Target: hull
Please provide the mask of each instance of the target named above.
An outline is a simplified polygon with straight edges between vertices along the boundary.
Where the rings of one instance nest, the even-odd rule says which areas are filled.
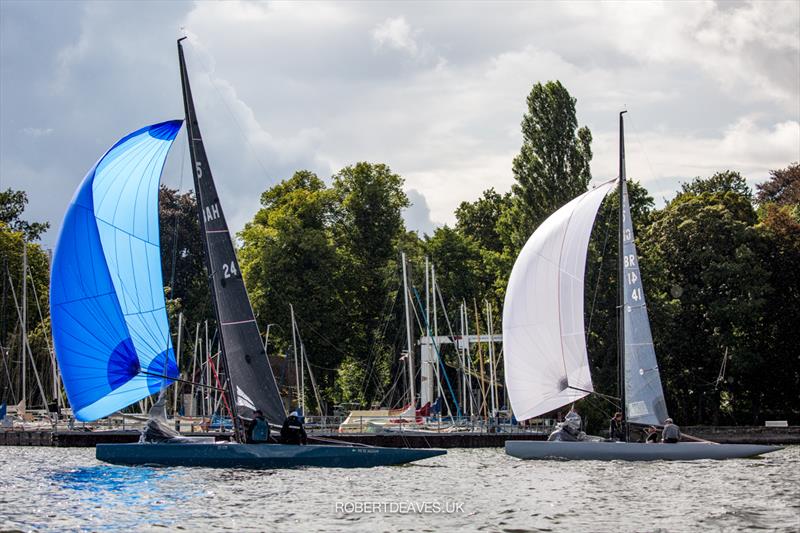
[[[98,444],[96,448],[96,458],[107,463],[126,465],[147,465],[225,468],[242,468],[265,469],[288,468],[309,466],[315,467],[359,468],[403,464],[445,454],[445,450],[431,449],[382,448],[346,446],[312,445],[252,444],[221,443],[217,444]]]
[[[540,441],[507,441],[505,447],[507,454],[521,459],[534,460],[560,459],[565,460],[597,460],[606,461],[613,460],[636,461],[667,460],[691,460],[712,459],[717,460],[752,457],[782,449],[778,446],[735,444],[723,444],[692,442],[686,442],[671,444],[654,444],[611,442],[562,442]]]

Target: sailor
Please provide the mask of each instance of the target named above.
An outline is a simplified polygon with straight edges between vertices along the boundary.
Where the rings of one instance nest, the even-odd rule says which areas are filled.
[[[307,436],[304,428],[302,419],[296,411],[293,411],[284,422],[281,431],[281,439],[284,444],[304,445],[307,444]]]
[[[658,432],[657,428],[653,426],[649,426],[649,427],[645,429],[644,438],[644,443],[658,443]]]
[[[253,418],[247,425],[247,443],[265,443],[269,441],[269,436],[270,430],[269,425],[261,410],[255,410]]]
[[[566,416],[563,422],[559,423],[553,432],[548,436],[548,441],[581,441],[586,439],[586,435],[581,429],[581,416],[572,408]]]
[[[676,443],[681,441],[681,435],[680,428],[674,424],[672,418],[667,418],[664,423],[664,426],[662,432],[662,443]]]
[[[613,441],[625,441],[626,439],[625,433],[623,427],[622,413],[618,411],[614,415],[610,420],[609,433],[609,438]]]

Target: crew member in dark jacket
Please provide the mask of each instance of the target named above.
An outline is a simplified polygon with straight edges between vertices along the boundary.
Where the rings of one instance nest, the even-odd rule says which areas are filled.
[[[303,425],[303,420],[299,417],[297,412],[292,412],[284,422],[281,431],[281,437],[284,444],[304,445],[307,444],[307,435]]]
[[[616,412],[610,421],[609,432],[609,438],[614,441],[625,441],[626,439],[625,432],[623,427],[622,412]]]
[[[246,423],[246,437],[247,443],[265,443],[269,441],[270,428],[268,423],[261,410],[255,410],[253,419]]]

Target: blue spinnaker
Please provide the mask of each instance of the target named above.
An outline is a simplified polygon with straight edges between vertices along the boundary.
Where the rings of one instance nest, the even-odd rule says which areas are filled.
[[[158,209],[159,182],[165,159],[183,121],[175,120],[145,127],[121,139],[90,170],[77,190],[66,212],[52,264],[50,299],[52,326],[56,353],[67,394],[77,420],[89,421],[104,417],[165,388],[178,376],[166,312],[160,258]]]

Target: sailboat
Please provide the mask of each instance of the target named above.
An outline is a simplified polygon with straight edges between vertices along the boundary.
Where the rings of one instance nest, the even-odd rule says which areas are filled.
[[[619,278],[618,335],[621,393],[619,400],[626,426],[661,426],[669,418],[652,338],[634,238],[625,173],[623,111],[619,117],[620,142],[619,176],[573,199],[548,217],[531,236],[518,256],[509,279],[503,314],[503,338],[505,353],[505,373],[510,401],[517,420],[523,421],[556,410],[594,393],[589,364],[584,323],[584,274],[588,245],[597,212],[605,196],[616,187],[621,199],[619,209]],[[722,459],[754,456],[779,450],[776,446],[683,442],[671,444],[652,444],[625,442],[605,442],[599,439],[573,442],[506,441],[506,453],[522,459],[665,460]]]
[[[66,212],[53,263],[51,282],[51,310],[56,350],[66,389],[76,418],[85,422],[101,418],[169,387],[180,377],[170,339],[161,272],[158,221],[158,187],[167,153],[183,122],[177,119],[139,129],[117,142],[86,175]],[[338,467],[367,467],[405,463],[444,454],[445,450],[388,448],[342,445],[245,444],[241,417],[250,418],[259,409],[271,424],[282,425],[286,413],[263,346],[207,158],[196,115],[181,40],[177,40],[188,138],[211,297],[219,329],[221,355],[228,380],[220,387],[233,420],[234,442],[216,443],[201,439],[175,437],[162,442],[97,445],[96,458],[113,464],[217,467],[278,468],[305,466]],[[150,412],[164,414],[163,403],[160,399]]]

